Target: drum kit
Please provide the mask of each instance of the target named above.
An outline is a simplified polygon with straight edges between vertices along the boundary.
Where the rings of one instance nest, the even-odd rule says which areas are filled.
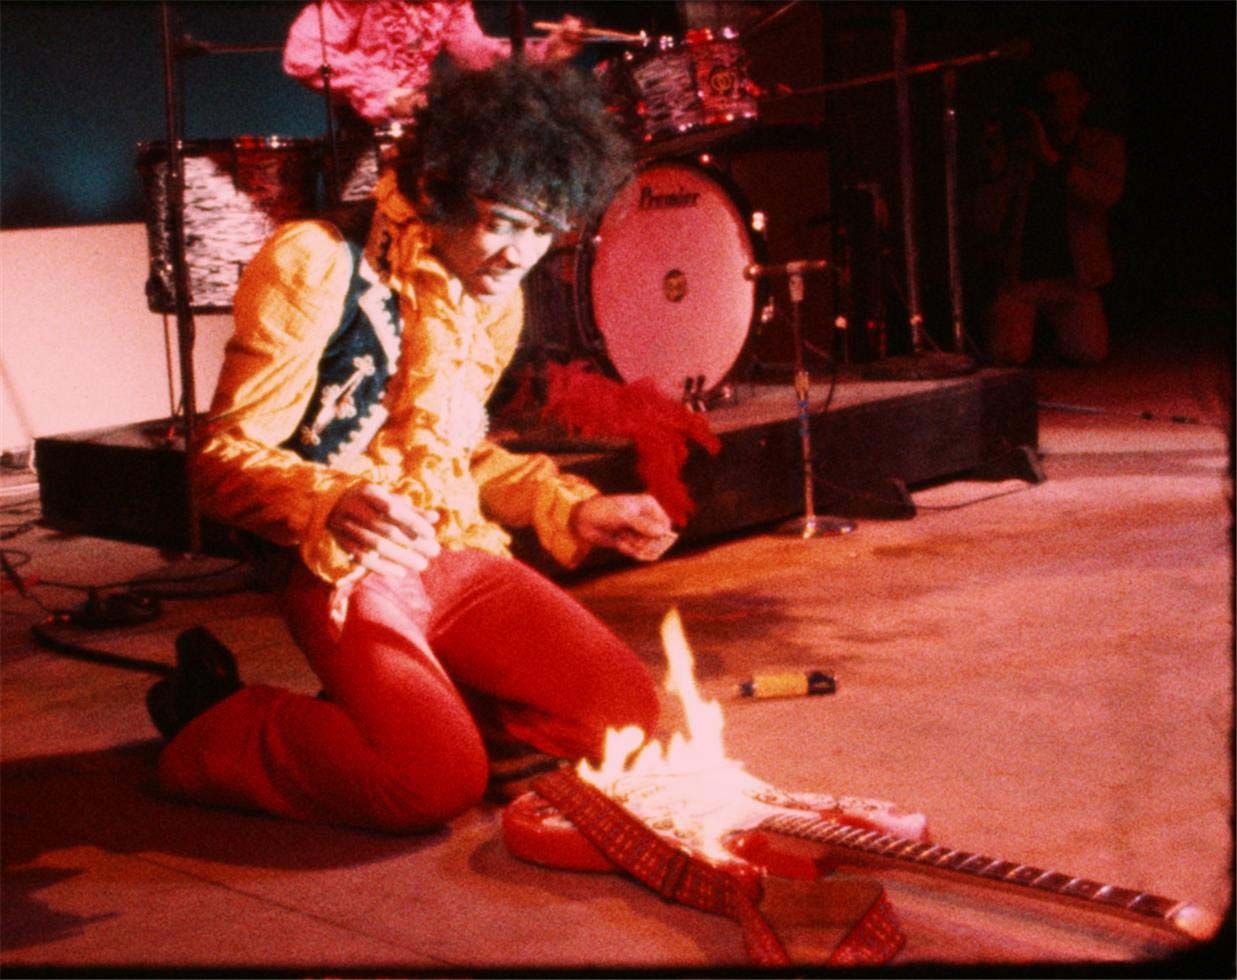
[[[744,277],[744,270],[763,257],[763,245],[738,191],[721,174],[696,160],[649,161],[605,209],[599,221],[572,239],[574,265],[581,270],[571,302],[557,313],[572,319],[578,347],[593,354],[624,381],[651,377],[666,394],[699,400],[727,380],[743,352],[757,312],[759,283]],[[227,312],[246,263],[282,222],[315,215],[336,202],[328,189],[328,169],[342,174],[336,199],[351,202],[368,196],[382,166],[397,157],[407,144],[408,132],[395,124],[374,131],[374,139],[329,146],[323,139],[268,137],[177,141],[183,184],[183,235],[189,309],[200,312]],[[621,54],[601,61],[595,70],[609,110],[640,149],[655,149],[668,139],[687,136],[706,141],[715,133],[747,126],[757,120],[759,88],[748,78],[746,57],[738,33],[728,28],[690,30],[682,38],[582,28],[582,42],[621,46]],[[150,267],[146,293],[152,312],[173,313],[177,305],[171,248],[166,139],[138,144],[137,167],[143,187]]]

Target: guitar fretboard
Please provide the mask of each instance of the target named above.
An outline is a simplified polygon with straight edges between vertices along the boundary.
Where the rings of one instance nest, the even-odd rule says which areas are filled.
[[[942,845],[894,837],[805,815],[779,814],[762,821],[759,828],[777,833],[859,851],[878,856],[1043,891],[1054,895],[1092,902],[1173,925],[1175,914],[1184,903],[1164,897],[1014,862],[952,849]]]

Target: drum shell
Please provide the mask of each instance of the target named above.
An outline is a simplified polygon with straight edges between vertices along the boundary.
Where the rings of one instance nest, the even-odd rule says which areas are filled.
[[[202,313],[229,310],[243,267],[281,223],[314,214],[320,196],[321,140],[272,137],[253,138],[179,141],[178,145],[184,182],[184,237],[190,308]],[[167,184],[167,141],[144,141],[138,144],[137,167],[143,186],[150,270],[146,293],[151,311],[167,313],[176,309]]]
[[[387,126],[375,128],[371,134],[347,134],[338,144],[340,183],[339,198],[340,202],[353,202],[370,199],[380,174],[385,168],[397,165],[411,154],[413,130],[397,123]],[[330,148],[326,146],[324,154],[326,168],[330,167]]]
[[[754,325],[766,294],[762,283],[753,283],[742,276],[746,265],[766,259],[764,240],[750,229],[751,210],[741,192],[728,178],[713,169],[680,160],[646,164],[583,237],[573,272],[577,323],[582,345],[611,375],[631,383],[650,376],[665,396],[684,397],[687,382],[697,383],[695,394],[708,392],[734,377],[750,351]],[[701,195],[695,204],[641,209],[638,201],[649,196],[650,181],[654,190],[684,190]],[[634,262],[606,255],[612,244]],[[621,242],[614,243],[616,226]]]
[[[631,52],[598,66],[598,74],[610,108],[623,122],[624,128],[639,141],[650,142],[758,118],[758,104],[747,71],[748,58],[738,39],[728,28],[716,33],[699,28],[680,40],[669,37],[653,38],[642,52]]]

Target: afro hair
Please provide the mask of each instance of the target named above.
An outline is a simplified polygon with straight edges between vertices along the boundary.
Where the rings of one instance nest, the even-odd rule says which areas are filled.
[[[415,115],[413,149],[397,172],[400,189],[417,207],[422,219],[432,223],[464,223],[475,218],[474,197],[501,201],[528,210],[563,228],[587,221],[601,211],[632,172],[632,150],[604,106],[592,79],[564,65],[529,64],[518,58],[503,61],[481,72],[446,66],[438,70],[427,89],[427,100]]]

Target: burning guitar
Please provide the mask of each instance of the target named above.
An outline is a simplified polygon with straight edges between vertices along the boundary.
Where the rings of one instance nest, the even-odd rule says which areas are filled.
[[[742,875],[769,873],[792,878],[815,878],[850,856],[942,872],[1130,917],[1199,942],[1210,938],[1220,925],[1217,916],[1189,903],[1013,861],[996,859],[930,842],[924,815],[903,812],[888,802],[814,794],[787,794],[745,772],[740,762],[726,758],[721,744],[721,705],[702,700],[694,684],[692,656],[673,610],[663,623],[662,634],[670,667],[666,687],[683,702],[689,735],[674,734],[666,750],[656,740],[643,745],[645,735],[636,728],[609,732],[603,762],[598,769],[583,761],[577,769],[578,777],[616,802],[644,826],[680,850]],[[503,812],[503,838],[509,850],[518,857],[553,867],[591,871],[616,871],[615,862],[554,805],[535,791],[519,797]],[[570,794],[570,786],[561,778],[553,786],[556,792]],[[565,771],[542,779],[571,776]]]

